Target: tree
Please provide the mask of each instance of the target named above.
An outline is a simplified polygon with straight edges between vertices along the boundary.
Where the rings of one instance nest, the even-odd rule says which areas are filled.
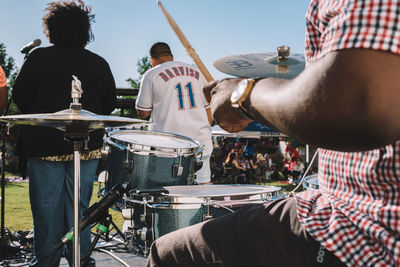
[[[152,68],[152,66],[150,60],[148,56],[145,56],[140,59],[137,60],[137,72],[139,73],[139,77],[140,78],[136,79],[129,78],[125,81],[130,82],[131,88],[139,88],[140,86],[140,82],[144,73],[148,70]]]

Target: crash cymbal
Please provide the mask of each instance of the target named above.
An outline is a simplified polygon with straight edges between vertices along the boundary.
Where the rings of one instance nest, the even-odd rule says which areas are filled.
[[[274,77],[287,79],[291,79],[295,77],[303,71],[305,67],[305,59],[303,54],[290,54],[290,48],[286,46],[281,46],[277,48],[277,52],[257,53],[238,55],[229,56],[218,59],[214,63],[215,68],[224,73],[239,77],[260,77],[258,78]]]
[[[125,125],[141,124],[145,125],[150,124],[148,121],[131,118],[112,116],[99,115],[85,110],[74,111],[76,110],[67,109],[54,113],[30,114],[26,114],[3,116],[0,117],[0,121],[25,125],[49,127],[65,131],[66,128],[83,129],[93,130],[108,127],[113,127]]]

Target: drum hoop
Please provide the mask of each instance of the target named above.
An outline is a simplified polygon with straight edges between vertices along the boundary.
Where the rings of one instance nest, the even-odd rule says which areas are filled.
[[[150,207],[154,209],[171,210],[179,210],[196,209],[200,209],[200,208],[209,206],[225,208],[223,207],[235,207],[247,205],[260,204],[266,203],[267,199],[256,199],[252,200],[246,199],[242,201],[235,200],[237,201],[216,201],[201,203],[148,203]]]
[[[309,190],[317,190],[319,189],[319,185],[317,184],[311,183],[310,180],[313,180],[318,178],[318,174],[314,174],[312,175],[307,176],[304,178],[303,185],[304,189]]]
[[[166,155],[178,155],[189,156],[199,154],[201,153],[201,146],[199,142],[188,137],[176,134],[168,133],[164,132],[150,131],[128,130],[117,130],[109,133],[109,137],[105,141],[110,145],[115,144],[120,149],[126,149],[133,153],[141,152],[150,153],[160,153]],[[125,133],[142,133],[148,135],[169,136],[167,137],[179,138],[184,140],[196,144],[196,147],[186,148],[180,148],[165,146],[154,146],[139,144],[132,143],[124,141],[112,136],[122,132]]]
[[[173,197],[180,198],[178,197],[187,198],[210,198],[240,196],[249,196],[265,194],[274,193],[280,192],[283,188],[275,186],[252,185],[228,185],[233,187],[250,188],[265,189],[253,192],[249,192],[231,193],[227,192],[222,194],[217,195],[213,194],[193,195],[181,193],[163,193],[162,195],[166,197]],[[202,189],[207,188],[211,188],[226,187],[227,185],[207,185],[203,186],[195,185],[188,186],[169,186],[163,187],[170,192],[169,188],[173,189],[174,188],[186,188],[191,189],[196,187]]]

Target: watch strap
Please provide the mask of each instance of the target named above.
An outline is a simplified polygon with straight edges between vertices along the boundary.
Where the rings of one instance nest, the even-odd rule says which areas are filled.
[[[255,121],[254,120],[252,116],[243,106],[244,105],[239,105],[237,109],[236,107],[236,109],[244,119]]]

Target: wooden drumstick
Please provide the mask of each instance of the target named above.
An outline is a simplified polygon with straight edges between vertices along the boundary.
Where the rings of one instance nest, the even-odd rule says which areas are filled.
[[[206,80],[208,82],[210,82],[214,80],[213,78],[199,57],[184,35],[175,22],[165,9],[160,1],[158,0],[157,2],[165,16],[168,22],[174,31],[185,48],[188,54],[193,60],[195,64]]]

